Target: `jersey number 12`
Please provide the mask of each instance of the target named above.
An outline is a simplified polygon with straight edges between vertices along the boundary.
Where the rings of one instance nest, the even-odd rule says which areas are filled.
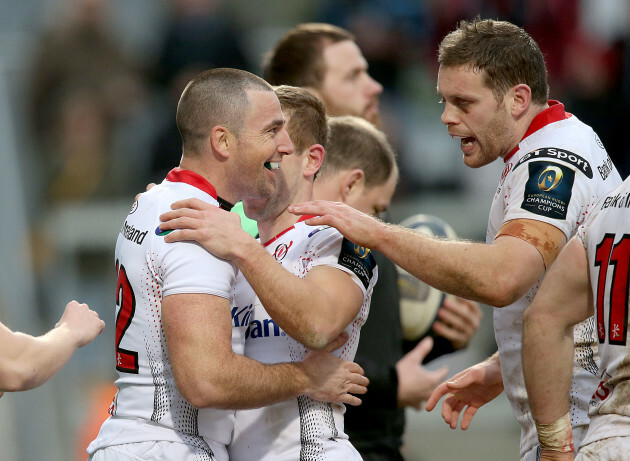
[[[116,321],[115,343],[116,349],[116,370],[123,372],[138,374],[138,352],[121,348],[120,344],[125,334],[133,319],[136,303],[134,293],[126,273],[125,268],[116,261],[116,268],[118,275],[116,297],[116,303],[118,310]]]

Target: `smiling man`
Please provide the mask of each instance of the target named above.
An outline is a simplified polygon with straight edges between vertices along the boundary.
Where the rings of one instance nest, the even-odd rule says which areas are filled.
[[[163,182],[139,196],[125,220],[117,241],[115,254],[117,271],[115,352],[118,390],[98,436],[87,448],[92,460],[197,460],[224,461],[228,459],[226,445],[232,440],[236,408],[254,408],[300,397],[321,401],[356,404],[361,401],[351,393],[365,393],[367,381],[360,367],[326,352],[337,348],[347,337],[337,330],[331,340],[319,345],[320,351],[302,355],[302,362],[265,364],[243,356],[246,329],[253,312],[252,302],[241,302],[233,293],[237,271],[234,264],[211,255],[194,242],[167,243],[168,230],[160,229],[159,217],[177,200],[193,197],[211,209],[230,208],[230,202],[243,199],[254,208],[276,196],[284,196],[286,185],[277,166],[293,155],[294,147],[287,132],[280,103],[271,86],[255,75],[234,69],[214,69],[200,74],[187,85],[180,98],[176,119],[182,137],[183,151],[180,167],[172,169]],[[354,300],[362,299],[361,290],[355,285]]]
[[[442,120],[451,136],[460,144],[465,164],[475,169],[500,159],[505,164],[490,212],[486,243],[436,240],[400,227],[381,222],[341,204],[315,202],[292,207],[295,213],[321,216],[306,221],[315,225],[327,224],[336,227],[350,240],[379,251],[408,272],[438,289],[494,306],[494,329],[499,352],[484,362],[465,370],[437,388],[426,405],[430,411],[443,395],[448,395],[442,407],[442,416],[452,428],[457,428],[459,415],[463,411],[462,428],[466,429],[478,408],[494,398],[505,388],[515,416],[522,427],[520,456],[522,460],[535,461],[538,446],[535,427],[528,404],[521,363],[522,315],[535,293],[545,272],[591,210],[598,198],[620,183],[620,177],[596,134],[558,102],[548,100],[547,73],[543,56],[536,42],[522,29],[508,22],[477,19],[463,22],[443,39],[439,48],[438,92],[444,105]],[[576,354],[574,376],[571,392],[571,412],[577,447],[588,422],[588,403],[597,380],[591,345],[593,341],[593,319],[575,328]]]
[[[177,229],[164,239],[169,242],[196,240],[218,257],[234,263],[241,271],[237,277],[235,292],[236,305],[254,305],[245,345],[245,355],[264,363],[296,362],[304,359],[309,348],[321,349],[345,331],[349,338],[348,343],[333,353],[345,360],[352,360],[357,350],[360,329],[367,317],[372,292],[378,271],[370,251],[355,245],[344,238],[336,229],[324,226],[313,229],[287,210],[288,205],[297,201],[312,199],[315,177],[323,162],[328,135],[326,111],[321,101],[305,89],[281,85],[275,89],[287,122],[287,128],[295,146],[295,153],[282,159],[280,167],[269,172],[276,186],[274,195],[264,198],[244,198],[245,211],[259,222],[260,242],[242,230],[238,216],[196,200],[185,200],[173,204],[174,210],[162,215],[161,229]],[[344,406],[337,403],[328,403],[303,395],[262,408],[237,411],[235,429],[229,448],[230,461],[290,461],[302,459],[339,460],[361,460],[344,431]]]

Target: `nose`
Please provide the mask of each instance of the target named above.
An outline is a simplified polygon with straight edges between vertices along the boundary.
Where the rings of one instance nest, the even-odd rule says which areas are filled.
[[[371,97],[380,95],[383,91],[383,87],[380,83],[375,80],[368,74],[367,76],[368,82],[368,92]]]
[[[284,155],[290,155],[294,153],[294,146],[285,127],[284,126],[278,134],[278,141],[277,150],[279,154]]]
[[[457,119],[453,109],[449,103],[444,103],[444,108],[443,112],[441,116],[441,121],[444,125],[448,126],[457,123]]]

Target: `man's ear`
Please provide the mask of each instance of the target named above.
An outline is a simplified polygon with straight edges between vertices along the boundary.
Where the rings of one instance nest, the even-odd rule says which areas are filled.
[[[343,202],[347,203],[349,198],[351,198],[361,194],[364,188],[365,180],[365,174],[363,170],[358,168],[356,169],[348,170],[345,174],[341,183],[341,195],[343,198]]]
[[[323,146],[319,144],[314,144],[309,147],[307,154],[306,152],[307,161],[303,172],[304,176],[314,176],[320,169],[324,160],[325,154],[325,150]]]
[[[229,158],[230,151],[234,146],[236,142],[236,138],[226,127],[219,125],[212,128],[208,141],[212,150],[225,159]]]
[[[531,102],[531,89],[528,85],[524,84],[518,84],[511,89],[510,92],[511,99],[509,100],[510,105],[508,108],[511,112],[514,117],[518,117],[524,113],[529,107]]]

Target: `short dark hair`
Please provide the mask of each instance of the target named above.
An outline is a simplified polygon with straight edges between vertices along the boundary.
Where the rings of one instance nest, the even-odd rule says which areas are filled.
[[[525,30],[509,22],[487,19],[483,20],[478,17],[472,20],[461,21],[456,29],[445,36],[439,46],[438,55],[438,63],[443,67],[465,66],[485,72],[483,76],[485,85],[492,90],[498,102],[504,97],[508,89],[518,84],[527,84],[531,89],[533,103],[544,105],[549,97],[549,87],[547,81],[547,71],[543,55],[538,45]]]
[[[227,68],[217,68],[203,72],[195,77],[186,87],[182,93],[177,108],[176,121],[182,140],[184,151],[194,153],[199,152],[214,126],[221,125],[238,135],[243,126],[245,113],[249,106],[248,91],[252,90],[261,91],[273,91],[272,87],[260,77],[246,71]]]
[[[379,186],[387,182],[396,168],[396,156],[384,133],[366,120],[356,116],[338,116],[329,118],[330,142],[321,170],[321,177],[341,171],[357,168],[363,170],[365,175],[365,187],[372,187]]]
[[[328,144],[328,126],[325,106],[321,100],[307,90],[302,88],[284,85],[273,88],[280,102],[282,110],[289,116],[289,120],[287,128],[291,139],[294,145],[295,154],[300,154],[308,147],[313,144],[321,144],[325,149]]]
[[[299,87],[305,87],[320,88],[326,71],[323,55],[323,49],[328,45],[348,40],[354,41],[355,37],[348,31],[339,27],[323,23],[305,23],[292,28],[281,38],[267,55],[263,64],[263,75],[266,80],[273,85],[289,85]]]

